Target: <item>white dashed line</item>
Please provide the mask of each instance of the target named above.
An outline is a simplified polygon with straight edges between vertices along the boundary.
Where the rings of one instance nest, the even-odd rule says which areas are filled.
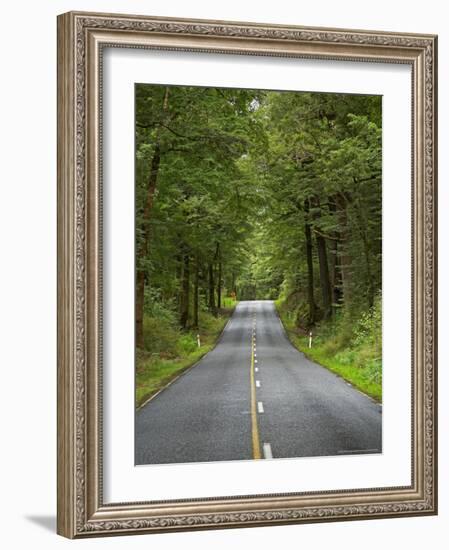
[[[256,383],[256,387],[260,387],[261,385],[259,380],[256,380],[255,385]]]
[[[255,367],[255,372],[258,372],[259,371],[258,367]]]
[[[263,403],[259,401],[257,405],[258,405],[258,412],[260,413],[264,413]]]
[[[256,363],[259,361],[256,359],[253,361]]]
[[[272,459],[273,457],[273,456],[270,443],[264,443],[263,446],[263,450],[264,458],[267,459]]]

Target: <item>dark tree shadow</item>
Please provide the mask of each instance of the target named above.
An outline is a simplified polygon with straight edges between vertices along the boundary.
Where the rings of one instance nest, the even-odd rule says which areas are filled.
[[[50,515],[29,515],[24,518],[35,524],[48,531],[55,533],[56,531],[56,516]]]

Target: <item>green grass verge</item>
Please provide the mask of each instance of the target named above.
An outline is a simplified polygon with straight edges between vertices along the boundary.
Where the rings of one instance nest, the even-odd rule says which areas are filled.
[[[378,373],[380,366],[370,357],[364,357],[368,355],[367,349],[354,350],[348,345],[339,349],[337,354],[333,349],[332,342],[324,336],[320,336],[320,332],[315,331],[311,349],[308,345],[309,341],[308,336],[299,331],[289,313],[279,300],[276,304],[276,308],[291,343],[310,359],[345,379],[357,388],[377,401],[382,402],[382,383]]]
[[[145,340],[148,349],[136,351],[136,407],[140,406],[148,399],[181,373],[196,363],[207,353],[213,349],[227,322],[233,311],[233,307],[221,310],[216,318],[207,313],[202,313],[200,317],[200,333],[201,347],[198,349],[196,337],[197,331],[181,332],[157,319],[146,318],[144,322]],[[156,349],[160,348],[158,352],[148,350],[157,341]]]

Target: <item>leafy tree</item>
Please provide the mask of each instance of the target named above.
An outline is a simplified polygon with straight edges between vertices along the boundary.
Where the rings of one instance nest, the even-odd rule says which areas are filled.
[[[136,85],[136,344],[143,348],[143,320],[145,315],[175,318],[180,329],[198,328],[202,310],[215,314],[223,305],[223,297],[233,294],[239,299],[286,298],[296,307],[298,327],[308,328],[321,320],[344,316],[351,318],[371,310],[381,290],[381,97],[369,96],[147,85]]]

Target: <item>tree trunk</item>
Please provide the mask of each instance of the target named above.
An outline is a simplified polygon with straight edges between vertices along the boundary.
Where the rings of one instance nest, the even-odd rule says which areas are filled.
[[[332,276],[332,297],[333,303],[335,310],[341,305],[343,300],[342,285],[342,281],[340,261],[339,252],[339,241],[334,239],[332,253],[333,257]]]
[[[136,321],[135,334],[136,346],[142,349],[144,344],[143,329],[144,296],[145,294],[145,273],[143,268],[138,265],[138,260],[143,259],[148,255],[150,238],[150,220],[161,159],[161,152],[159,140],[159,132],[157,131],[155,142],[155,148],[152,159],[148,181],[147,192],[143,215],[143,240],[140,248],[137,252],[136,265],[136,285],[135,308],[135,315]],[[168,98],[169,88],[166,86],[163,103],[163,111],[167,113],[168,107]]]
[[[332,293],[332,306],[335,313],[341,305],[343,300],[342,289],[342,282],[339,252],[341,238],[338,230],[333,230],[330,252],[330,278]],[[329,201],[329,209],[333,216],[336,217],[337,209],[335,200],[334,198]]]
[[[325,320],[332,315],[332,310],[331,306],[332,302],[332,296],[329,273],[327,257],[327,252],[325,239],[320,235],[316,234],[316,240],[318,253],[320,276],[320,280],[322,295],[324,315]]]
[[[143,269],[138,269],[136,275],[135,316],[136,314],[136,331],[135,336],[136,342],[136,346],[142,349],[144,346],[143,323],[144,300],[145,280],[145,273]]]
[[[185,251],[183,258],[183,269],[181,290],[180,311],[180,324],[183,330],[187,325],[189,317],[190,288],[190,259],[188,251]]]
[[[304,204],[305,218],[305,223],[304,227],[306,243],[307,274],[307,289],[309,312],[309,318],[308,320],[309,326],[313,326],[316,320],[316,306],[314,298],[314,284],[313,261],[313,247],[309,215],[310,207],[309,202],[307,199]]]
[[[213,267],[213,263],[211,262],[208,267],[209,290],[209,309],[211,313],[215,316],[216,316],[215,296],[214,273]]]
[[[222,265],[221,252],[219,243],[217,243],[218,268],[217,283],[217,308],[221,310],[221,304],[222,284]]]
[[[151,214],[157,182],[157,178],[161,159],[161,153],[159,143],[156,143],[155,149],[152,160],[147,190],[147,195],[143,215],[143,240],[137,254],[137,265],[139,259],[145,259],[149,251],[150,233],[150,220]],[[145,283],[145,274],[143,266],[137,266],[136,283],[136,303],[135,307],[136,325],[136,346],[142,349],[144,344],[143,333],[143,317],[144,305]]]
[[[199,326],[199,262],[198,255],[196,255],[195,262],[194,286],[193,307],[193,326],[196,330]]]
[[[362,241],[365,260],[367,281],[367,295],[368,307],[372,308],[374,301],[375,287],[372,273],[371,264],[371,248],[367,238],[363,214],[360,203],[360,198],[357,202],[357,218],[359,229],[360,237]]]
[[[352,260],[349,252],[350,232],[347,215],[347,200],[338,194],[336,200],[341,240],[340,266],[343,294],[343,302],[348,305],[350,304],[352,293]]]
[[[325,320],[330,317],[332,313],[332,292],[330,282],[327,254],[327,248],[325,238],[317,231],[315,231],[317,249],[318,253],[320,279],[323,307],[323,316]],[[320,218],[321,207],[319,199],[314,199],[314,206],[315,208],[313,217],[314,221]]]
[[[374,302],[374,296],[375,292],[374,288],[374,284],[371,267],[370,256],[370,247],[364,230],[362,230],[362,237],[364,248],[364,252],[366,265],[368,284],[367,293],[368,307],[372,309]]]

